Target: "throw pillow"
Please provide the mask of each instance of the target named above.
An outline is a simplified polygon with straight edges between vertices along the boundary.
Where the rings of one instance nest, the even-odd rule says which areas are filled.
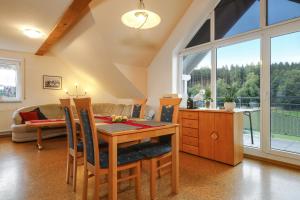
[[[32,110],[32,112],[37,112],[37,113],[39,120],[47,120],[48,118],[41,112],[39,107],[35,108],[37,109]]]
[[[32,111],[30,112],[21,112],[19,113],[22,119],[22,123],[23,125],[26,121],[35,120],[39,120],[38,115],[36,111]]]

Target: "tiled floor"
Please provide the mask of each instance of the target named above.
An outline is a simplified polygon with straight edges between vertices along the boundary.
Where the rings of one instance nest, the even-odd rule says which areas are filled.
[[[233,167],[216,162],[190,155],[182,153],[180,155],[180,190],[179,194],[175,196],[170,194],[170,179],[168,175],[162,177],[158,182],[158,199],[164,200],[168,199],[177,200],[298,200],[300,196],[300,171],[249,159],[244,159],[244,162],[235,167]],[[81,199],[82,173],[82,168],[79,169],[78,184],[77,192],[73,194],[71,186],[65,184],[66,154],[66,138],[58,138],[44,141],[44,145],[45,149],[39,153],[35,148],[34,143],[22,143],[20,144],[12,143],[9,138],[0,138],[0,200],[50,200]],[[143,191],[142,195],[144,200],[149,199],[149,183],[147,169],[147,163],[144,163],[142,182],[142,187]],[[122,190],[119,194],[119,199],[126,200],[135,200],[133,187],[128,189],[127,184],[123,184]],[[101,199],[106,199],[106,185],[101,186]],[[89,199],[92,199],[92,186],[93,180],[90,181]]]

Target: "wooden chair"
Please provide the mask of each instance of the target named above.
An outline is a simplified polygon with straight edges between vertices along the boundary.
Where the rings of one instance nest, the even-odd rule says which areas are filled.
[[[69,99],[60,99],[60,102],[64,112],[65,116],[67,132],[68,143],[67,158],[67,168],[66,181],[68,185],[70,181],[71,176],[73,179],[73,189],[74,193],[76,191],[77,171],[77,166],[83,164],[82,160],[83,156],[83,143],[82,141],[78,139],[76,125],[74,120],[74,116],[71,104],[71,100]]]
[[[148,142],[139,144],[132,147],[130,147],[140,152],[145,156],[145,159],[150,161],[150,195],[152,200],[156,199],[157,193],[157,176],[161,170],[172,165],[171,136],[160,136],[156,142]],[[179,105],[181,101],[181,98],[161,98],[160,101],[159,117],[159,121],[163,122],[176,123],[178,119]]]
[[[84,168],[83,191],[83,199],[87,199],[88,177],[95,176],[94,191],[94,199],[98,199],[99,192],[100,178],[101,175],[107,175],[109,163],[108,164],[109,152],[107,151],[101,150],[97,144],[98,142],[98,136],[91,104],[91,98],[84,98],[80,99],[76,98],[78,99],[74,99],[75,104],[84,137],[83,136],[84,150]],[[124,148],[118,148],[118,172],[125,170],[129,170],[133,169],[135,173],[134,174],[130,174],[126,177],[119,178],[118,182],[122,182],[126,180],[135,179],[135,187],[137,200],[141,198],[141,174],[140,163],[143,158],[142,154],[138,152],[134,151]]]
[[[133,101],[132,116],[130,117],[135,118],[144,118],[145,109],[146,105],[147,99],[136,99]]]

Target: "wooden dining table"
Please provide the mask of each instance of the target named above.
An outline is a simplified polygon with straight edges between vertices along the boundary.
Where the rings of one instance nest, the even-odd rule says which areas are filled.
[[[179,189],[179,124],[168,124],[160,126],[139,129],[118,131],[107,131],[102,128],[105,126],[105,123],[96,123],[98,133],[101,139],[105,140],[109,145],[109,154],[108,185],[109,190],[108,195],[110,200],[117,200],[117,164],[118,144],[144,140],[144,139],[153,138],[161,136],[169,135],[171,136],[172,154],[172,159],[171,182],[172,192],[177,194]]]

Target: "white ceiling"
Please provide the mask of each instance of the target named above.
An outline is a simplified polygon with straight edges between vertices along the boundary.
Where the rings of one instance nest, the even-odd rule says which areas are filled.
[[[54,26],[72,1],[73,0],[0,0],[0,49],[7,50],[29,52],[34,53],[41,45]],[[40,39],[31,39],[27,37],[22,33],[21,29],[25,27],[35,27],[44,33],[45,33],[45,37]]]
[[[104,40],[108,53],[109,51],[113,62],[125,65],[139,67],[147,67],[162,45],[164,43],[179,20],[184,14],[187,8],[193,0],[144,0],[146,9],[156,12],[160,16],[162,21],[158,26],[151,29],[141,30],[132,29],[121,23],[121,16],[125,13],[138,7],[138,0],[94,0],[90,5],[93,18],[96,21],[94,25],[98,33]]]

